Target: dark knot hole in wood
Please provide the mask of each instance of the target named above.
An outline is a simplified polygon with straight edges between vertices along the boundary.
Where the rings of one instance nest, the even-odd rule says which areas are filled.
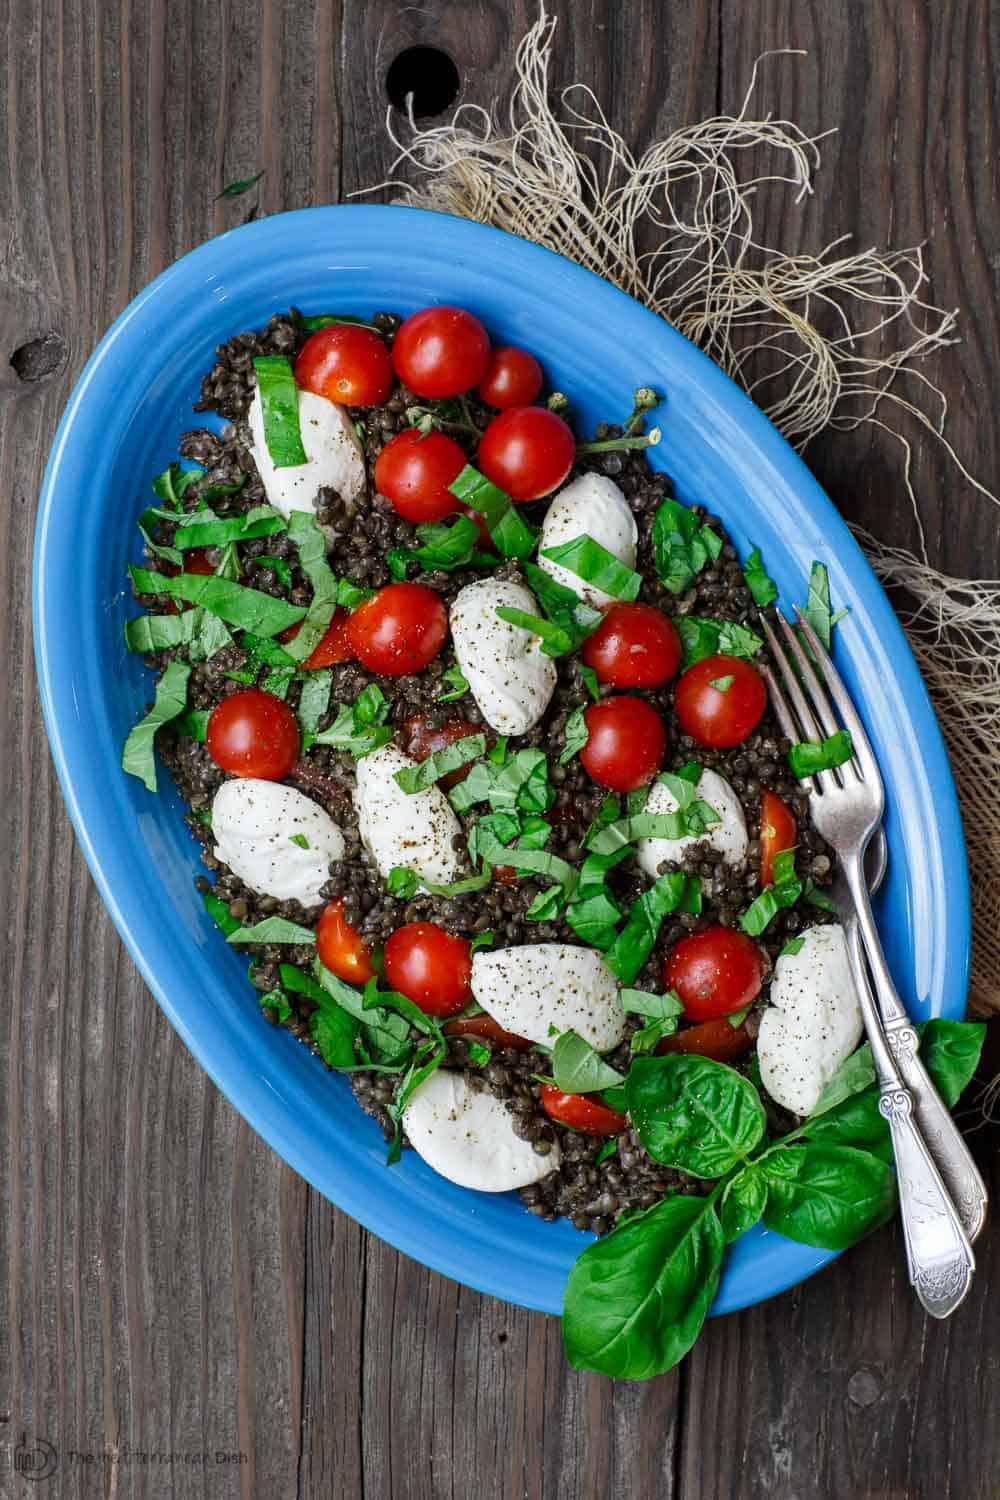
[[[67,353],[66,343],[59,333],[51,331],[18,347],[10,357],[9,363],[20,381],[27,383],[38,382],[55,373],[65,361]]]
[[[390,65],[386,75],[386,91],[393,106],[404,112],[408,109],[408,99],[412,94],[412,111],[415,118],[426,118],[440,115],[454,103],[460,91],[461,81],[456,64],[447,53],[435,47],[412,46],[399,53]]]

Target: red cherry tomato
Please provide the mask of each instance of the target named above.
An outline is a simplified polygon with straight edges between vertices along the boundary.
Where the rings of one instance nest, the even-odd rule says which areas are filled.
[[[317,952],[323,966],[346,983],[365,985],[374,975],[370,952],[362,937],[346,918],[343,901],[337,898],[325,907],[317,925]]]
[[[496,552],[496,545],[490,531],[484,514],[465,504],[461,504],[459,508],[461,513],[466,515],[476,522],[479,532],[479,546],[484,550]]]
[[[463,738],[482,733],[482,727],[463,719],[453,719],[436,726],[430,724],[426,715],[418,713],[405,720],[400,727],[403,750],[413,759],[419,762]],[[445,790],[455,785],[468,774],[468,765],[443,775],[436,783]]]
[[[584,663],[594,669],[599,682],[621,688],[635,687],[652,688],[665,684],[675,675],[680,662],[682,649],[678,632],[670,619],[657,609],[643,603],[614,603],[607,608],[604,620],[585,641],[582,652]]]
[[[682,729],[700,744],[712,748],[727,748],[743,742],[757,726],[767,706],[767,692],[760,674],[745,659],[724,655],[713,655],[694,664],[679,679],[675,692],[675,709]]]
[[[451,306],[435,306],[417,312],[403,322],[396,334],[392,352],[392,360],[396,373],[416,395],[431,399],[441,399],[456,396],[479,384],[489,366],[490,348],[489,338],[481,322],[466,310]]]
[[[412,428],[398,434],[383,448],[375,463],[374,475],[377,491],[390,500],[396,512],[405,519],[415,523],[439,521],[459,509],[459,502],[448,487],[466,464],[466,456],[458,444],[441,432],[434,430],[424,434]]]
[[[249,689],[231,695],[221,701],[211,713],[207,725],[206,742],[209,753],[220,768],[238,776],[278,781],[287,774],[299,756],[300,736],[298,723],[290,708],[279,698],[257,689]]]
[[[338,404],[354,406],[369,406],[383,404],[391,393],[393,385],[392,360],[384,341],[370,329],[344,324],[328,326],[311,335],[305,343],[295,363],[295,379],[299,386]]]
[[[715,925],[681,940],[664,961],[663,986],[674,990],[683,1004],[686,1016],[697,1021],[708,1021],[739,1011],[756,999],[763,981],[764,965],[762,951],[745,933],[719,925]]]
[[[724,1016],[690,1026],[663,1039],[655,1049],[658,1054],[691,1053],[728,1063],[743,1055],[753,1047],[754,1040],[744,1023],[734,1028]]]
[[[552,1084],[543,1084],[540,1089],[540,1099],[545,1113],[556,1122],[569,1126],[585,1134],[597,1136],[609,1136],[619,1134],[626,1128],[627,1120],[626,1116],[612,1109],[592,1095],[565,1093]]]
[[[303,664],[304,668],[311,670],[328,667],[350,660],[354,654],[348,638],[348,629],[351,616],[345,608],[337,608],[323,636]]]
[[[385,587],[351,614],[347,629],[347,638],[354,654],[369,671],[386,676],[401,676],[420,671],[437,655],[446,638],[448,627],[447,611],[439,595],[427,586],[413,583],[399,582]]]
[[[451,1016],[468,1004],[472,997],[470,944],[466,939],[450,934],[433,922],[414,922],[398,929],[387,940],[384,951],[385,975],[392,988],[407,997],[429,1015]]]
[[[516,502],[528,502],[549,494],[560,485],[569,473],[575,458],[575,441],[571,430],[562,418],[540,406],[517,406],[504,411],[490,422],[483,434],[478,453],[478,466],[484,475],[508,494]]]
[[[208,557],[208,548],[194,548],[184,553],[184,559],[183,572],[203,576],[212,576],[215,572],[215,567]]]
[[[764,887],[774,882],[774,859],[777,854],[794,847],[797,841],[797,824],[793,813],[784,801],[775,793],[765,790],[762,796],[762,804],[760,834],[761,852],[761,881]]]
[[[529,1040],[504,1030],[489,1014],[479,1014],[469,1017],[457,1017],[446,1022],[443,1028],[445,1035],[470,1036],[488,1042],[500,1047],[521,1051],[529,1050],[533,1045]]]
[[[600,785],[619,793],[629,792],[651,781],[661,766],[667,743],[666,729],[661,718],[644,700],[627,695],[608,698],[585,709],[584,720],[589,738],[580,752],[580,760],[591,778]]]
[[[539,362],[526,350],[512,346],[504,346],[493,351],[488,370],[479,385],[479,394],[487,404],[501,410],[532,403],[542,389],[543,373]]]

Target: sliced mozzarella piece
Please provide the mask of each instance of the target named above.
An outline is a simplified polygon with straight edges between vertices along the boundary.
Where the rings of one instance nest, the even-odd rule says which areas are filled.
[[[513,1118],[502,1103],[486,1090],[474,1090],[460,1072],[438,1070],[416,1089],[403,1114],[403,1125],[412,1146],[435,1171],[461,1186],[488,1192],[501,1192],[536,1182],[560,1166],[560,1150],[556,1142],[545,1157],[536,1153],[530,1143],[515,1136]]]
[[[555,689],[557,674],[554,662],[540,650],[540,639],[527,630],[497,618],[497,607],[513,608],[538,616],[539,608],[528,588],[511,581],[483,579],[461,589],[451,608],[450,621],[453,642],[458,662],[486,722],[500,734],[525,734],[539,721]]]
[[[837,924],[811,927],[802,934],[802,947],[795,953],[778,957],[770,990],[770,1007],[763,1012],[757,1044],[763,1086],[777,1103],[799,1115],[808,1115],[816,1104],[822,1090],[842,1062],[856,1049],[864,1027],[851,973],[843,929]]]
[[[726,864],[736,864],[746,857],[748,845],[747,828],[741,804],[731,785],[715,771],[706,768],[702,773],[696,788],[697,797],[705,802],[719,814],[720,821],[709,826],[703,834],[685,836],[679,839],[648,838],[638,841],[637,858],[642,869],[653,878],[657,875],[659,866],[666,861],[675,862],[681,859],[684,851],[694,843],[705,842],[722,854]],[[664,783],[656,781],[651,790],[643,811],[658,814],[672,813],[677,810],[678,804],[672,793]]]
[[[296,789],[267,779],[236,778],[220,785],[212,804],[212,830],[216,840],[214,855],[255,892],[282,900],[296,900],[308,908],[320,902],[320,891],[329,879],[329,864],[343,857],[344,841],[341,831],[322,807]],[[305,847],[292,841],[293,837],[305,841]]]
[[[574,1030],[601,1053],[616,1047],[624,1035],[625,1017],[618,996],[615,977],[599,953],[592,949],[560,943],[545,943],[476,953],[473,958],[471,985],[476,1000],[505,1030],[550,1047],[556,1033]]]
[[[260,389],[254,392],[249,414],[253,456],[270,504],[287,518],[293,510],[315,511],[318,490],[330,486],[342,499],[353,500],[364,492],[366,483],[363,453],[355,428],[345,408],[309,391],[299,390],[299,418],[303,447],[307,455],[306,464],[278,468],[274,465],[265,442]]]
[[[638,532],[636,520],[617,484],[610,477],[588,472],[569,483],[552,501],[543,521],[538,560],[540,566],[559,582],[572,589],[589,604],[599,606],[613,602],[613,597],[581,578],[562,565],[545,558],[544,551],[587,534],[631,569],[635,565]]]
[[[393,866],[407,866],[428,881],[445,884],[457,879],[462,871],[462,859],[453,841],[462,834],[461,825],[442,791],[435,784],[415,794],[404,793],[393,778],[398,770],[418,764],[392,745],[387,745],[358,760],[354,798],[361,838],[375,860],[382,877],[387,878]]]

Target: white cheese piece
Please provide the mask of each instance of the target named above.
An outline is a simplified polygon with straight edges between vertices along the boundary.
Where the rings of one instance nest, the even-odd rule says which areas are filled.
[[[593,473],[587,473],[570,482],[553,500],[543,520],[538,559],[539,565],[557,581],[572,589],[586,602],[598,607],[613,602],[613,597],[560,564],[546,558],[544,551],[587,534],[631,569],[635,566],[638,532],[636,520],[617,484],[609,477]]]
[[[600,954],[593,949],[560,943],[544,943],[475,953],[473,958],[471,987],[476,1000],[505,1030],[550,1047],[556,1034],[574,1030],[600,1052],[610,1051],[623,1039],[626,1019],[618,997],[615,977]]]
[[[451,634],[458,662],[485,720],[496,732],[508,735],[526,733],[541,719],[556,686],[557,673],[554,661],[541,651],[539,638],[527,630],[497,618],[497,607],[515,608],[537,616],[541,612],[529,589],[512,581],[483,579],[461,589],[450,611]]]
[[[214,855],[255,892],[283,901],[296,900],[307,907],[320,903],[320,890],[329,880],[329,864],[342,858],[345,843],[341,831],[323,808],[296,789],[273,781],[238,777],[220,785],[212,804],[212,829],[215,839]],[[292,841],[294,837],[305,841],[306,847]]]
[[[396,783],[393,773],[418,764],[390,743],[357,761],[355,799],[360,835],[385,879],[396,865],[408,867],[430,882],[445,884],[458,879],[464,864],[452,840],[462,835],[461,825],[442,791],[435,785],[413,794],[405,793]]]
[[[808,1115],[815,1106],[826,1083],[857,1046],[863,1031],[861,1012],[850,969],[845,935],[840,925],[813,926],[802,933],[802,947],[795,953],[778,957],[769,995],[770,1005],[762,1015],[757,1044],[762,1083],[770,1096],[779,1104],[799,1115]]]
[[[308,459],[305,464],[279,468],[274,465],[265,442],[262,405],[259,389],[255,389],[249,413],[253,456],[269,503],[287,518],[293,510],[315,512],[317,493],[322,487],[331,487],[342,499],[352,500],[364,493],[366,484],[364,459],[359,439],[346,409],[310,391],[299,390],[299,416],[302,441]]]
[[[515,1136],[513,1117],[502,1103],[486,1090],[474,1090],[461,1073],[439,1069],[415,1090],[403,1114],[403,1124],[411,1145],[436,1172],[461,1186],[487,1192],[502,1192],[538,1181],[559,1167],[561,1154],[557,1142],[545,1157],[535,1152],[531,1144]]]
[[[684,851],[695,843],[704,842],[720,852],[727,864],[736,864],[745,858],[748,846],[748,834],[741,804],[730,783],[713,770],[705,768],[696,786],[697,797],[719,814],[720,821],[710,825],[703,834],[685,836],[679,839],[647,838],[639,840],[637,847],[637,862],[646,873],[655,878],[660,864],[666,861],[675,862],[681,859]],[[658,781],[652,787],[644,809],[646,813],[665,814],[677,811],[678,803],[665,783]]]

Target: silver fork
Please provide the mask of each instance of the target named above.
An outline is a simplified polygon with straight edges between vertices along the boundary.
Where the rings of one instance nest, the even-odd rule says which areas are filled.
[[[785,642],[783,647],[766,617],[760,616],[782,684],[770,670],[764,669],[775,711],[784,732],[794,741],[821,740],[841,728],[834,713],[832,699],[852,737],[854,756],[837,770],[823,771],[802,780],[809,789],[812,822],[838,855],[857,927],[882,1004],[891,1003],[894,1014],[906,1021],[906,1014],[893,985],[872,916],[864,868],[866,848],[881,824],[885,792],[875,758],[851,700],[822,645],[800,611],[799,624],[824,677],[819,676],[789,623],[778,613],[777,618]],[[865,965],[854,963],[860,954],[848,935],[859,1000],[880,1086],[880,1110],[889,1127],[897,1167],[900,1207],[911,1283],[920,1302],[931,1315],[942,1318],[954,1311],[968,1292],[975,1263],[970,1241],[956,1206],[916,1123],[913,1095],[903,1079],[872,994]]]

